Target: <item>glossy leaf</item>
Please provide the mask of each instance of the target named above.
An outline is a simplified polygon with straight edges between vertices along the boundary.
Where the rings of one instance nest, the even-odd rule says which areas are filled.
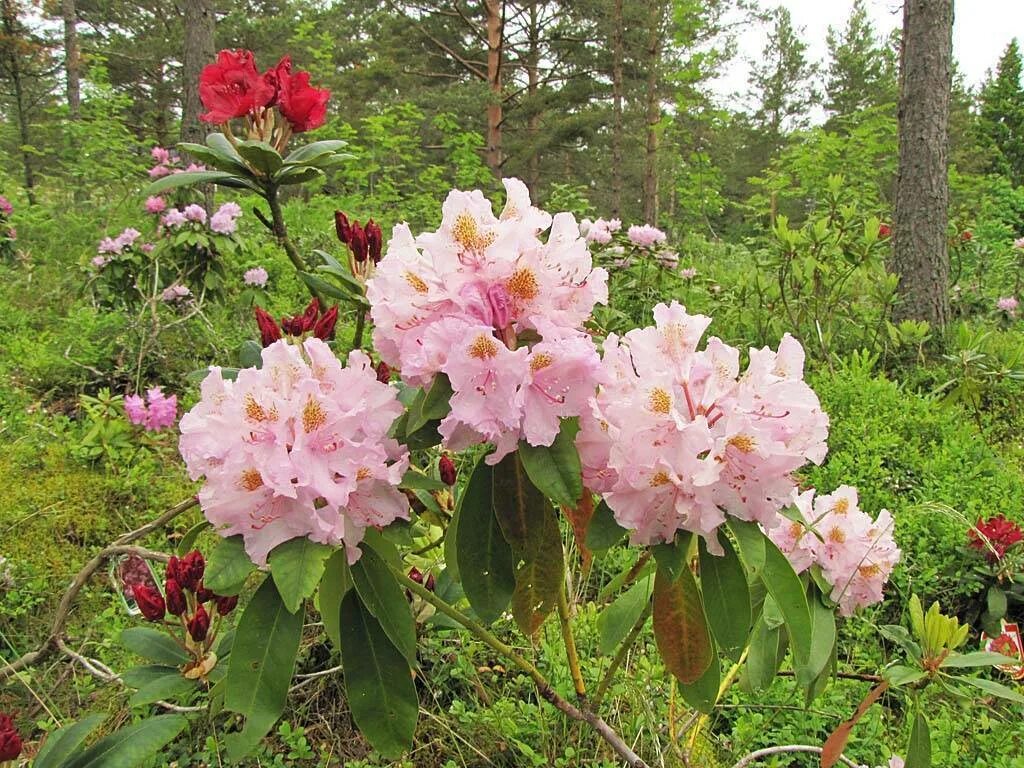
[[[596,623],[599,635],[599,651],[605,655],[612,655],[643,613],[651,599],[654,577],[648,576],[635,584],[620,595],[598,615]]]
[[[783,616],[793,651],[798,674],[808,663],[812,639],[813,628],[810,611],[807,601],[804,586],[787,559],[770,540],[763,536],[766,556],[762,579]]]
[[[180,666],[187,662],[189,658],[184,649],[180,646],[165,633],[150,627],[131,627],[121,632],[120,641],[127,649],[148,660],[171,666]]]
[[[186,554],[195,548],[195,543],[200,534],[213,527],[208,521],[204,520],[192,526],[182,537],[179,541],[175,549],[179,556]]]
[[[130,706],[136,707],[154,703],[159,700],[172,701],[182,695],[196,690],[196,682],[185,678],[180,671],[176,670],[164,676],[151,681],[137,690],[130,700]]]
[[[145,195],[157,195],[169,190],[192,185],[222,182],[227,179],[237,178],[236,174],[220,171],[190,171],[172,174],[163,177],[150,184],[145,191]]]
[[[187,720],[183,715],[174,714],[151,717],[121,729],[105,737],[77,756],[64,764],[61,768],[134,768],[146,762],[180,734],[189,725]]]
[[[1019,664],[1019,660],[995,652],[977,651],[963,654],[959,653],[952,653],[939,665],[943,668],[965,668],[986,666]]]
[[[247,161],[249,165],[261,172],[264,176],[269,176],[281,168],[283,161],[279,153],[265,142],[256,140],[239,141],[236,148],[238,153]]]
[[[896,687],[911,684],[924,678],[927,674],[925,670],[919,668],[902,665],[895,665],[885,670],[884,675],[891,685]]]
[[[404,475],[398,487],[405,489],[433,491],[438,490],[444,490],[448,487],[445,483],[422,472],[410,468]]]
[[[304,600],[312,595],[318,586],[323,575],[327,560],[335,552],[332,547],[312,541],[305,537],[297,537],[281,543],[270,552],[268,559],[271,574],[283,601],[288,610],[294,612],[298,611]]]
[[[101,714],[90,714],[78,721],[50,733],[46,738],[42,747],[34,758],[33,764],[34,768],[63,768],[70,757],[78,751],[91,733],[95,731],[105,720],[105,716]]]
[[[966,684],[977,688],[986,693],[1000,698],[1020,704],[1024,704],[1024,696],[1017,692],[997,682],[982,678],[962,677],[957,677],[955,682]]]
[[[345,672],[345,684],[348,703],[357,726],[373,747],[387,758],[397,758],[412,745],[418,711],[418,698],[409,667],[404,656],[393,644],[371,613],[360,601],[356,591],[350,590],[342,600],[340,614],[342,664]]]
[[[299,271],[298,274],[306,286],[327,298],[337,301],[360,301],[365,304],[365,300],[316,275],[306,272]]]
[[[328,560],[318,589],[317,606],[328,638],[336,649],[340,648],[340,628],[338,623],[341,600],[353,584],[345,549],[337,550]]]
[[[770,627],[761,616],[755,623],[752,631],[746,666],[744,672],[744,680],[751,693],[766,689],[774,678],[782,661],[786,645],[781,629]]]
[[[525,441],[520,441],[518,453],[523,466],[532,483],[546,496],[560,506],[575,508],[583,493],[582,472],[580,458],[574,441],[579,430],[578,419],[562,419],[560,431],[551,446],[532,446]]]
[[[658,544],[651,547],[651,551],[657,563],[658,572],[664,572],[670,581],[678,580],[684,570],[689,570],[689,555],[693,537],[692,533],[680,531],[676,535],[674,542]]]
[[[586,543],[587,547],[593,551],[599,551],[606,550],[620,543],[628,535],[628,531],[616,522],[613,512],[603,499],[595,508],[587,530]]]
[[[930,731],[927,721],[922,712],[918,709],[915,714],[911,729],[905,764],[905,768],[931,768],[931,752]]]
[[[403,654],[410,665],[414,666],[416,662],[416,638],[415,623],[404,591],[386,564],[372,548],[363,546],[363,553],[357,562],[351,566],[351,574],[361,602],[378,622],[394,646]]]
[[[450,411],[450,398],[454,394],[448,377],[442,373],[438,373],[434,378],[430,387],[419,396],[409,409],[409,419],[406,430],[410,433],[414,433],[431,421],[445,418]]]
[[[139,689],[158,679],[173,673],[181,677],[181,671],[178,667],[166,665],[157,665],[144,665],[131,668],[120,674],[125,685],[132,688]]]
[[[543,524],[550,508],[548,500],[531,481],[516,453],[511,453],[500,461],[492,470],[492,500],[494,511],[505,539],[511,546],[517,558],[527,559],[541,539]]]
[[[812,594],[808,596],[808,601],[812,619],[812,635],[807,667],[798,670],[798,678],[802,685],[809,687],[824,671],[828,665],[836,645],[837,635],[836,628],[835,613],[824,605],[816,591],[812,589]]]
[[[306,163],[324,155],[337,152],[347,146],[347,142],[340,140],[322,140],[307,144],[294,150],[284,158],[284,164],[297,164]]]
[[[236,175],[247,175],[252,173],[251,169],[246,166],[239,155],[230,156],[213,147],[187,142],[181,142],[176,146],[197,160],[218,170]]]
[[[716,649],[712,646],[712,661],[702,676],[692,684],[679,683],[679,692],[686,703],[693,708],[705,714],[711,714],[718,699],[719,690],[721,682],[721,665],[718,659]]]
[[[718,556],[709,553],[703,540],[699,544],[700,584],[709,625],[719,647],[730,658],[737,662],[749,637],[752,620],[752,613],[749,589],[745,571],[730,541],[723,537],[720,541],[724,550],[724,555]]]
[[[766,559],[765,544],[766,538],[758,526],[754,523],[740,520],[730,517],[727,521],[727,527],[735,538],[740,555],[746,567],[750,582],[760,578]]]
[[[564,587],[564,558],[560,529],[554,513],[549,509],[542,509],[540,519],[536,521],[530,549],[524,554],[524,560],[515,573],[515,588],[512,598],[512,613],[521,631],[528,636],[535,634],[549,614],[556,609],[560,592]]]
[[[492,505],[492,485],[493,469],[481,458],[474,469],[459,501],[456,557],[461,581],[470,604],[479,617],[486,623],[491,623],[503,613],[508,606],[515,588],[515,564],[511,547],[504,537]]]
[[[243,538],[240,534],[227,538],[221,539],[213,549],[207,561],[204,576],[204,586],[220,595],[238,595],[248,576],[256,569],[245,551]]]
[[[673,582],[665,571],[660,568],[656,571],[653,604],[653,626],[657,647],[668,669],[683,684],[693,684],[700,680],[714,660],[713,644],[696,582],[689,568],[683,568],[678,578]]]

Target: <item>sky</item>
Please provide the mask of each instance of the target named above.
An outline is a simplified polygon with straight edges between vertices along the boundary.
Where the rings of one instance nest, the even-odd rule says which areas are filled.
[[[953,44],[955,57],[968,86],[975,87],[984,80],[987,70],[993,69],[1009,41],[1015,37],[1024,45],[1024,0],[955,0]],[[767,9],[781,4],[789,9],[795,26],[804,28],[801,36],[808,44],[808,58],[822,62],[827,56],[826,36],[829,26],[842,30],[849,15],[852,0],[761,0],[761,6]],[[715,92],[726,99],[734,92],[745,93],[747,89],[748,60],[759,56],[766,39],[765,29],[753,27],[738,38],[738,56],[715,84]],[[902,2],[898,0],[866,0],[866,5],[876,30],[883,35],[902,26]]]

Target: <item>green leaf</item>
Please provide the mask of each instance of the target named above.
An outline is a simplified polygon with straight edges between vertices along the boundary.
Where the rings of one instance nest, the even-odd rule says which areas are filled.
[[[730,658],[737,662],[747,642],[751,627],[752,615],[750,593],[745,571],[730,541],[726,538],[723,543],[724,556],[716,556],[709,553],[703,538],[699,543],[700,581],[708,622],[719,647]]]
[[[367,608],[362,604],[356,591],[350,590],[342,600],[340,614],[342,664],[344,669],[347,700],[357,726],[373,747],[386,758],[397,758],[412,745],[418,711],[418,697],[406,658],[395,646]]]
[[[351,574],[362,604],[376,619],[395,647],[404,655],[411,667],[416,664],[416,638],[415,623],[404,591],[387,565],[373,549],[364,546],[362,556],[351,568]]]
[[[444,490],[449,487],[441,481],[423,473],[421,471],[410,468],[404,475],[399,485],[400,488],[414,490],[424,490],[429,491]]]
[[[714,651],[713,644],[696,582],[689,568],[684,567],[675,581],[661,568],[656,570],[653,604],[653,625],[656,643],[666,667],[682,684],[693,684],[700,680],[714,661]]]
[[[679,690],[682,697],[691,707],[705,714],[711,714],[717,702],[721,680],[721,666],[717,657],[717,653],[713,645],[712,650],[712,661],[702,676],[692,684],[680,683]]]
[[[560,592],[564,587],[564,558],[560,529],[553,510],[542,509],[540,518],[536,524],[530,550],[525,554],[523,562],[515,572],[515,588],[512,598],[512,613],[521,631],[528,636],[534,635],[547,617],[557,606]]]
[[[69,758],[79,750],[90,734],[98,728],[105,718],[103,714],[92,714],[86,716],[77,722],[50,733],[35,758],[33,764],[34,768],[64,768]]]
[[[196,690],[196,682],[185,678],[180,671],[176,671],[151,681],[137,691],[130,699],[129,706],[136,707],[151,704],[161,700],[171,701],[182,695]]]
[[[227,742],[233,759],[244,756],[266,734],[283,711],[292,677],[303,628],[304,612],[291,612],[285,605],[272,578],[267,578],[262,583],[243,612],[237,627],[225,681],[225,707],[246,717],[245,730]]]
[[[730,517],[727,521],[727,527],[735,538],[740,555],[746,567],[749,580],[753,581],[759,578],[764,567],[766,558],[765,547],[766,538],[761,530],[755,523],[743,521]]]
[[[616,522],[613,512],[603,499],[596,507],[587,530],[586,545],[592,551],[606,550],[619,543],[628,535],[628,531]]]
[[[327,560],[335,552],[332,547],[312,541],[305,537],[297,537],[281,543],[270,552],[268,559],[271,574],[283,601],[288,609],[294,613],[299,610],[304,600],[314,593],[323,575]]]
[[[354,295],[347,291],[343,290],[336,285],[310,273],[301,271],[297,274],[309,288],[328,298],[338,301],[352,301],[366,305],[365,299]]]
[[[307,163],[326,154],[334,153],[339,151],[347,145],[347,142],[340,140],[322,140],[305,145],[294,150],[284,158],[284,164],[296,164]]]
[[[837,637],[835,615],[833,611],[825,606],[817,592],[813,591],[808,597],[808,601],[812,622],[812,634],[808,662],[805,668],[797,670],[799,681],[803,686],[808,687],[821,675],[830,662],[836,643]]]
[[[251,339],[246,339],[240,346],[238,353],[239,368],[260,368],[262,364],[262,347],[259,341]]]
[[[67,763],[61,768],[136,768],[158,753],[163,747],[175,739],[189,725],[187,720],[183,715],[173,714],[149,718],[119,730],[102,739]]]
[[[931,768],[931,748],[929,726],[922,712],[918,709],[915,714],[914,720],[912,725],[905,763],[905,768]]]
[[[766,558],[762,576],[762,580],[775,601],[783,616],[791,645],[793,649],[795,666],[799,675],[808,664],[813,632],[810,610],[807,601],[804,586],[787,559],[767,537],[762,535],[764,542]]]
[[[639,581],[622,594],[599,614],[596,622],[599,635],[599,651],[605,655],[611,655],[633,627],[645,610],[651,598],[653,583],[653,579],[649,576]]]
[[[438,372],[434,378],[429,389],[421,393],[409,408],[409,419],[407,425],[407,433],[414,433],[431,421],[445,418],[450,411],[450,399],[454,393],[447,375]]]
[[[678,579],[684,570],[689,570],[689,554],[693,537],[692,533],[679,531],[672,543],[664,543],[652,546],[651,550],[657,563],[658,570],[665,573],[671,582]]]
[[[181,670],[177,667],[165,665],[143,665],[128,669],[121,674],[122,680],[126,686],[137,689],[139,689],[158,679],[166,676],[170,674],[175,674],[181,677]]]
[[[901,665],[894,665],[884,671],[885,678],[894,686],[902,686],[911,684],[924,678],[927,674],[923,669]]]
[[[1024,704],[1024,696],[1009,688],[997,682],[982,678],[962,677],[957,677],[956,682],[970,685],[987,693],[1017,703]]]
[[[578,418],[562,419],[560,431],[551,446],[532,446],[524,440],[520,441],[518,449],[519,456],[529,478],[540,491],[560,506],[574,507],[582,496],[583,490],[581,463],[575,444],[575,439],[579,429]]]
[[[762,617],[757,620],[752,631],[745,672],[745,681],[751,692],[757,692],[766,688],[775,677],[784,655],[785,641],[780,628],[769,627]]]
[[[204,520],[190,528],[182,537],[175,548],[179,556],[183,556],[193,549],[198,536],[206,530],[213,527],[208,521]]]
[[[977,651],[964,654],[952,652],[939,666],[943,668],[962,668],[1003,665],[1019,664],[1020,660],[997,653],[984,651]]]
[[[914,641],[907,629],[899,625],[881,625],[876,628],[881,636],[898,645],[913,659],[920,659],[922,655],[921,649],[918,643]]]
[[[247,578],[256,568],[245,551],[243,538],[240,534],[220,540],[208,557],[204,577],[204,586],[219,595],[237,595],[241,590]]]
[[[187,186],[210,183],[220,183],[229,179],[239,179],[237,175],[221,171],[191,171],[168,175],[161,178],[149,185],[145,191],[146,195],[156,195],[169,190]]]
[[[131,627],[122,631],[120,638],[121,644],[131,651],[142,657],[155,662],[172,666],[179,666],[187,662],[189,658],[184,649],[180,646],[165,633],[150,627]]]
[[[251,175],[252,171],[243,163],[237,153],[232,157],[212,147],[186,142],[181,142],[176,146],[197,160],[220,171],[226,172],[238,176]]]
[[[264,142],[255,140],[248,140],[237,143],[237,152],[253,167],[266,176],[270,176],[282,167],[283,161],[279,153],[268,144]]]
[[[340,628],[338,622],[341,600],[347,592],[353,586],[351,573],[348,564],[346,551],[342,549],[335,552],[328,560],[325,566],[324,574],[319,587],[317,599],[317,606],[324,624],[325,632],[335,648],[340,649]]]
[[[492,485],[493,469],[481,458],[474,469],[460,498],[456,515],[458,522],[456,555],[460,577],[467,597],[476,614],[486,623],[492,623],[507,609],[515,588],[515,564],[511,547],[502,534],[492,503]]]
[[[513,452],[504,458],[492,469],[492,504],[504,537],[517,557],[526,559],[539,540],[539,535],[546,513],[551,508],[548,500],[530,480],[518,456]]]
[[[280,185],[292,185],[304,183],[321,177],[323,173],[319,168],[311,167],[286,167],[274,176],[274,182]]]
[[[1007,611],[1007,597],[1005,592],[999,585],[993,585],[988,588],[986,598],[987,612],[992,620],[995,622],[1004,617]]]

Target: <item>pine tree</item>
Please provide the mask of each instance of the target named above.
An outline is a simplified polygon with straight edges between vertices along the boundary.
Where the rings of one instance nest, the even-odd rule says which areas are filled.
[[[789,10],[780,5],[768,15],[773,24],[759,61],[754,62],[749,79],[751,96],[756,99],[757,107],[754,117],[756,125],[767,134],[766,138],[777,148],[785,131],[806,126],[807,112],[816,99],[812,82],[817,67],[806,59],[807,44],[799,37],[802,30],[794,29]]]
[[[897,78],[896,47],[891,40],[880,40],[866,10],[864,0],[855,0],[845,28],[841,33],[830,27],[827,36],[829,63],[825,74],[826,107],[833,115],[833,124],[845,118],[853,118],[865,109],[888,105],[895,106],[897,99]]]
[[[981,141],[985,144],[989,155],[989,171],[1007,176],[1016,185],[1024,184],[1024,88],[1022,84],[1022,61],[1021,54],[1016,38],[1008,45],[997,66],[996,72],[981,89],[978,124]]]

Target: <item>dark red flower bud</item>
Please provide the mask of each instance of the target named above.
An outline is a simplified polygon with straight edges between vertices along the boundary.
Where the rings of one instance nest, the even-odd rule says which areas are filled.
[[[409,579],[419,584],[423,584],[423,575],[417,567],[413,567],[409,570],[408,575]]]
[[[365,227],[365,233],[369,256],[375,264],[379,262],[381,258],[383,242],[383,234],[380,226],[371,217],[368,221]]]
[[[351,226],[347,217],[342,211],[336,210],[334,215],[335,219],[336,234],[340,242],[344,244],[348,244],[351,236]]]
[[[352,252],[354,258],[357,263],[364,263],[368,257],[368,248],[367,235],[365,230],[358,222],[354,222],[351,227],[349,246]]]
[[[447,455],[442,455],[439,461],[438,467],[441,480],[448,486],[453,486],[457,478],[457,473],[455,465]]]
[[[382,383],[389,383],[391,376],[391,368],[384,362],[380,360],[376,367],[377,380]]]
[[[180,562],[179,569],[179,583],[182,588],[195,592],[200,587],[205,569],[205,562],[203,556],[198,550],[194,550],[183,557]]]
[[[22,741],[11,717],[5,714],[0,714],[0,762],[12,761],[18,758],[22,751]]]
[[[179,558],[175,556],[171,556],[166,566],[165,573],[167,579],[173,579],[180,582],[180,562]]]
[[[326,341],[333,339],[338,315],[338,307],[335,305],[322,315],[313,328],[313,335],[317,338]]]
[[[177,616],[183,615],[187,609],[187,602],[183,591],[180,585],[176,579],[168,577],[165,584],[166,604],[167,611],[171,614]]]
[[[234,596],[220,596],[216,597],[216,606],[219,614],[225,616],[231,612],[236,606],[238,602],[238,595]]]
[[[436,581],[434,575],[431,573],[429,573],[424,584],[425,588],[429,591],[434,592],[436,587]]]
[[[207,588],[201,583],[196,591],[196,600],[200,603],[207,603],[216,599],[216,594]]]
[[[154,622],[163,620],[166,613],[166,607],[164,599],[158,590],[143,584],[134,584],[132,591],[133,596],[144,618],[148,621]]]
[[[887,224],[883,223],[879,225],[878,236],[881,238],[887,238],[891,236],[891,227]]]
[[[973,236],[972,231],[963,231],[960,236],[961,241],[966,242],[972,240]]]
[[[282,338],[281,329],[275,321],[272,316],[260,307],[256,307],[254,311],[261,338],[261,343],[263,347],[267,347]]]
[[[320,312],[319,300],[314,297],[304,311],[301,318],[294,318],[301,321],[301,329],[300,333],[304,333],[313,330]]]
[[[203,605],[198,605],[195,613],[189,620],[187,624],[188,631],[193,640],[197,642],[201,642],[205,640],[210,626],[210,618]]]

